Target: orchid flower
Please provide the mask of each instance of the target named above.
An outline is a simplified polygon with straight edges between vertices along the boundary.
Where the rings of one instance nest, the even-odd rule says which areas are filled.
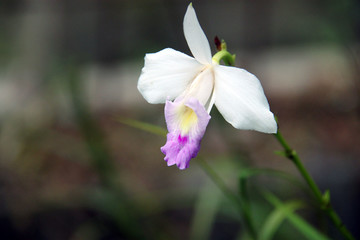
[[[156,53],[145,54],[145,63],[138,81],[138,89],[144,98],[151,104],[165,103],[165,117],[168,131],[166,144],[161,148],[168,166],[176,164],[180,170],[187,168],[191,159],[195,158],[200,148],[200,143],[210,119],[210,112],[214,104],[226,121],[237,129],[254,130],[266,133],[277,133],[277,125],[273,114],[269,109],[269,105],[259,81],[254,75],[243,69],[230,66],[219,65],[219,56],[212,58],[209,43],[199,23],[193,7],[191,3],[187,9],[183,23],[184,34],[189,47],[194,58],[168,47]]]

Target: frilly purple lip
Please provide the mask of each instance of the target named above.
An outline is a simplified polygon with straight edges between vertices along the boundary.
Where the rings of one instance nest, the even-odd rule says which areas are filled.
[[[165,108],[165,115],[167,126],[169,132],[167,135],[167,141],[165,145],[161,147],[161,151],[165,154],[164,160],[167,161],[167,165],[170,166],[176,164],[180,170],[185,169],[189,167],[189,163],[191,159],[196,157],[200,149],[200,144],[205,131],[211,117],[210,116],[205,109],[196,98],[191,98],[184,102],[175,100],[174,102],[166,101]],[[191,108],[195,112],[197,119],[190,128],[188,132],[184,134],[179,123],[179,119],[178,108],[185,106]]]

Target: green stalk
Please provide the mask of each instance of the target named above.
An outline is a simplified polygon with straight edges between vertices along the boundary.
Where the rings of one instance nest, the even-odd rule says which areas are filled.
[[[227,50],[227,45],[225,41],[223,40],[222,39],[220,46],[219,46],[220,48],[218,52],[212,57],[212,61],[217,64],[220,64],[220,62],[222,59],[226,66],[234,66],[235,62],[235,57],[237,56],[230,54]]]
[[[235,62],[235,55],[231,55],[226,49],[224,49],[218,52],[212,57],[212,61],[217,64],[220,64],[220,61],[223,60],[225,64],[225,65],[230,66],[234,66]]]
[[[292,149],[287,143],[283,137],[280,131],[278,131],[275,135],[275,136],[279,142],[283,147],[285,151],[285,155],[288,159],[292,160],[307,183],[315,195],[316,198],[322,200],[323,196],[320,190],[316,184],[313,179],[309,174],[302,163],[298,155],[295,150]]]
[[[321,207],[327,214],[337,228],[342,234],[346,239],[351,240],[355,240],[355,239],[350,232],[342,222],[340,218],[331,205],[328,193],[326,193],[323,195],[319,188],[302,163],[296,151],[291,148],[284,138],[279,130],[275,135],[275,136],[278,141],[282,146],[284,148],[285,156],[294,163],[297,168],[307,183]]]
[[[253,238],[254,236],[256,240],[257,238],[257,233],[255,230],[252,219],[251,214],[251,207],[250,200],[248,195],[247,186],[247,180],[248,179],[240,178],[239,182],[240,188],[240,192],[242,207],[242,214],[250,233]]]

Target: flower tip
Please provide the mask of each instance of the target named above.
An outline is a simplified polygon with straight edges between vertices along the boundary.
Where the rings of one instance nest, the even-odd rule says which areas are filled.
[[[276,135],[278,131],[278,130],[277,126],[270,134],[275,134]]]
[[[276,119],[275,121],[275,117],[273,122],[272,120],[272,122],[269,133],[272,134],[277,134],[278,130],[278,125]]]
[[[278,125],[275,119],[275,116],[269,110],[268,112],[268,116],[264,116],[263,119],[262,123],[259,125],[257,126],[259,127],[254,129],[254,130],[269,134],[276,134],[278,130]]]
[[[179,165],[181,164],[177,165],[178,169],[180,170],[184,170],[188,168],[189,167],[187,167],[183,165]]]
[[[186,12],[192,11],[196,11],[195,10],[193,6],[192,2],[190,2],[187,8],[187,11]]]
[[[185,15],[195,15],[196,19],[197,19],[195,9],[194,10],[193,4],[194,3],[190,2],[187,8]],[[197,20],[195,20],[197,21],[199,20]]]

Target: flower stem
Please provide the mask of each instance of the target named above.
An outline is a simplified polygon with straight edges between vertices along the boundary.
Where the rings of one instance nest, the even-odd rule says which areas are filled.
[[[313,179],[307,171],[301,161],[295,150],[290,147],[284,138],[279,130],[275,135],[275,136],[278,141],[284,149],[285,156],[294,163],[297,168],[307,183],[321,207],[327,214],[334,224],[346,239],[351,240],[355,239],[346,227],[342,222],[340,218],[333,208],[330,203],[329,197],[325,197],[320,190]]]
[[[315,195],[317,199],[322,199],[322,194],[320,190],[314,181],[305,168],[295,150],[294,150],[288,145],[286,141],[283,137],[280,131],[278,131],[275,135],[275,136],[279,142],[284,148],[285,152],[285,156],[289,159],[293,161],[293,162],[296,166]]]
[[[212,58],[212,61],[217,64],[220,64],[220,61],[223,60],[225,64],[225,65],[230,66],[234,66],[235,60],[235,55],[231,55],[226,49],[222,49],[222,50],[217,52]]]
[[[234,193],[229,189],[221,178],[202,158],[198,157],[197,158],[197,162],[204,171],[208,176],[223,193],[228,199],[230,201],[234,204],[239,211],[244,221],[244,225],[245,225],[251,238],[251,239],[255,240],[257,239],[257,235],[253,224],[251,218],[249,210],[241,200],[238,195]]]

